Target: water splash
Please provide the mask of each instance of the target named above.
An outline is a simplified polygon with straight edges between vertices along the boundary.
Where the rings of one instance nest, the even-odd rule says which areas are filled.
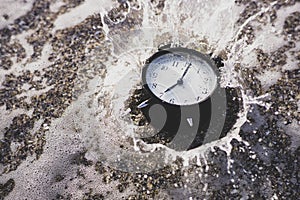
[[[118,160],[125,147],[127,153],[137,155],[137,160],[132,163],[144,162],[138,159],[147,159],[151,156],[156,159],[155,153],[159,152],[159,156],[163,164],[171,163],[179,157],[183,159],[186,166],[196,156],[197,164],[201,164],[200,160],[206,157],[206,153],[212,150],[214,146],[218,146],[227,153],[229,170],[230,166],[230,154],[232,146],[230,142],[233,138],[248,144],[239,135],[241,126],[247,121],[247,114],[252,104],[257,104],[263,106],[268,110],[272,106],[264,101],[268,94],[256,97],[244,81],[242,74],[243,68],[254,68],[257,63],[254,53],[254,49],[265,47],[268,52],[273,46],[262,46],[260,37],[249,43],[248,36],[244,32],[248,25],[257,22],[257,18],[266,13],[276,5],[277,0],[266,5],[249,17],[241,24],[237,25],[241,11],[245,8],[236,6],[235,1],[199,1],[192,3],[181,1],[174,3],[163,0],[163,4],[137,1],[136,5],[125,3],[128,7],[124,11],[120,20],[112,20],[107,8],[101,7],[101,19],[103,23],[103,30],[105,34],[106,46],[110,48],[110,54],[106,56],[107,60],[103,61],[102,57],[93,61],[108,67],[104,78],[94,77],[93,82],[97,84],[88,88],[90,95],[89,99],[92,103],[91,115],[95,117],[92,122],[97,124],[96,131],[85,130],[81,136],[95,161],[100,158],[106,160],[111,164]],[[140,130],[131,122],[128,109],[125,104],[135,88],[141,87],[141,71],[146,59],[157,51],[158,47],[165,44],[180,45],[184,47],[191,48],[207,54],[211,53],[213,57],[218,56],[224,59],[224,65],[221,69],[221,87],[228,87],[237,88],[242,91],[240,97],[243,101],[242,108],[238,114],[239,118],[232,129],[226,137],[186,152],[177,152],[161,144],[146,144],[137,137]],[[271,39],[264,38],[266,43],[270,43],[277,31],[267,32]],[[267,27],[261,31],[267,31],[271,29]],[[134,20],[133,25],[127,18]],[[274,27],[279,29],[280,24]],[[109,151],[106,144],[110,145]],[[107,6],[112,7],[113,3]],[[141,171],[135,168],[134,170]]]
[[[256,17],[269,10],[276,2],[271,3],[270,5],[249,18],[239,27],[235,27],[235,22],[238,21],[240,9],[235,6],[234,1],[218,2],[218,8],[213,10],[211,6],[217,2],[212,1],[200,2],[198,7],[180,0],[177,4],[166,2],[161,15],[155,15],[155,10],[150,3],[141,3],[141,10],[143,13],[142,21],[140,28],[122,31],[109,28],[106,24],[104,24],[106,37],[112,44],[112,56],[114,59],[104,63],[107,67],[107,74],[101,85],[93,92],[97,93],[95,101],[105,98],[102,103],[94,105],[95,113],[97,113],[97,122],[103,131],[96,132],[92,140],[86,140],[87,147],[92,151],[101,152],[101,155],[110,155],[104,159],[109,161],[110,165],[117,167],[120,163],[120,156],[124,150],[119,147],[121,144],[130,150],[126,153],[137,156],[130,165],[137,165],[137,167],[122,170],[148,171],[157,167],[156,159],[160,158],[159,164],[165,165],[174,161],[179,157],[184,160],[184,165],[187,166],[192,159],[196,157],[197,162],[200,166],[200,160],[206,157],[206,152],[211,151],[213,146],[218,146],[227,153],[228,159],[228,168],[230,168],[230,158],[231,146],[230,141],[233,138],[243,141],[239,135],[240,127],[246,122],[250,104],[257,104],[269,106],[262,101],[257,101],[262,97],[252,97],[247,92],[240,77],[240,72],[234,68],[241,62],[244,48],[248,46],[244,39],[237,39],[241,32],[247,24],[256,19]],[[179,44],[185,47],[192,48],[205,53],[210,53],[217,55],[225,56],[224,66],[221,72],[222,82],[222,86],[241,88],[242,92],[243,106],[239,114],[239,118],[233,128],[225,138],[201,146],[187,152],[178,152],[163,145],[159,144],[147,144],[137,138],[137,127],[133,125],[128,116],[128,109],[124,109],[124,103],[132,93],[133,89],[137,88],[141,86],[141,79],[140,81],[141,70],[146,59],[156,51],[159,46],[166,43]],[[117,141],[115,144],[110,142],[111,148],[108,153],[105,149],[107,140]],[[153,160],[153,168],[145,168],[143,160],[147,159],[147,165],[150,166],[150,156]],[[100,137],[103,142],[99,143]],[[82,138],[88,138],[86,135]],[[111,149],[115,150],[113,154]],[[129,156],[125,156],[127,160]]]

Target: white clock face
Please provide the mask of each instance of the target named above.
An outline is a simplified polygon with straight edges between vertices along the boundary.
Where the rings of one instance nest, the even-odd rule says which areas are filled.
[[[203,57],[181,52],[170,52],[157,57],[149,63],[146,69],[145,78],[146,83],[153,94],[160,99],[165,102],[176,105],[190,105],[202,102],[208,98],[214,91],[217,85],[217,76],[211,66]]]

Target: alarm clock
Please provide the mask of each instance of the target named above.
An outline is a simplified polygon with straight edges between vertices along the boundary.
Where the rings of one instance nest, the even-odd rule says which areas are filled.
[[[220,126],[224,122],[226,113],[226,93],[220,87],[220,78],[219,71],[215,64],[207,55],[195,50],[182,47],[168,47],[160,49],[146,60],[142,70],[143,94],[143,98],[137,107],[141,110],[148,122],[157,130],[157,134],[151,137],[141,138],[148,143],[162,143],[176,150],[181,151],[190,149],[200,145],[205,142],[209,128],[215,129],[216,126],[221,135]],[[222,106],[213,107],[212,99],[221,102]],[[214,119],[219,118],[222,120],[216,120],[212,122],[212,114]],[[216,133],[208,133],[212,135]],[[212,139],[207,139],[208,142]]]

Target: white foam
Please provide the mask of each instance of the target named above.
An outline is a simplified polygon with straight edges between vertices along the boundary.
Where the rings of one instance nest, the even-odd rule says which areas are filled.
[[[113,1],[109,0],[86,0],[85,2],[80,5],[71,10],[71,11],[59,16],[56,20],[54,24],[54,28],[51,32],[55,32],[56,30],[68,28],[78,24],[88,17],[88,16],[92,15],[96,13],[101,13],[105,10],[108,10],[112,8],[115,3]]]
[[[245,62],[252,65],[247,67],[253,67],[253,63],[249,61],[248,53],[258,46],[256,42],[252,45],[247,45],[243,39],[237,41],[237,37],[243,28],[261,14],[267,11],[277,3],[274,2],[251,17],[241,26],[236,29],[233,25],[239,15],[240,8],[234,8],[234,1],[219,2],[220,6],[216,9],[209,9],[211,4],[216,2],[206,2],[200,5],[204,6],[195,6],[180,1],[176,4],[166,2],[164,11],[167,15],[154,16],[151,7],[148,3],[143,3],[144,13],[143,24],[144,28],[129,31],[124,33],[120,32],[118,36],[108,34],[108,37],[114,42],[115,56],[124,61],[123,64],[118,63],[109,63],[110,67],[107,75],[104,81],[105,92],[113,96],[121,83],[124,92],[120,95],[124,98],[121,101],[130,96],[130,88],[134,88],[134,82],[128,85],[131,76],[127,77],[128,80],[126,84],[123,78],[129,73],[134,74],[131,72],[141,73],[141,64],[145,59],[152,54],[148,51],[143,51],[145,47],[154,49],[158,46],[162,35],[166,34],[175,42],[179,41],[184,44],[194,42],[193,45],[197,47],[197,40],[206,38],[211,46],[211,49],[215,49],[214,54],[223,50],[228,46],[232,47],[229,55],[229,59],[224,62],[225,65],[222,72],[223,76],[223,84],[232,87],[238,87],[242,88],[239,72],[235,70],[235,64]],[[234,138],[240,141],[244,142],[239,135],[240,128],[247,120],[247,115],[251,104],[257,104],[265,106],[267,110],[270,106],[264,102],[264,98],[268,96],[268,94],[258,97],[252,97],[242,90],[243,108],[239,114],[239,118],[233,128],[227,136],[217,141],[212,142],[186,152],[178,152],[163,145],[159,144],[145,144],[137,138],[133,137],[134,154],[140,154],[140,149],[137,143],[143,143],[147,148],[149,152],[155,153],[159,149],[165,149],[165,163],[169,163],[180,157],[184,162],[184,166],[188,166],[190,161],[196,157],[197,164],[201,165],[200,160],[205,160],[206,154],[214,146],[218,146],[227,153],[228,161],[228,172],[231,165],[230,159],[231,147],[230,141]],[[128,136],[135,136],[135,129],[129,121],[122,124],[122,130]],[[107,119],[108,121],[121,120],[118,113],[123,105],[119,101],[117,108]],[[179,21],[185,14],[189,15],[186,21]],[[126,58],[121,53],[125,51],[135,53],[128,53]],[[109,128],[113,124],[104,124]],[[223,17],[228,14],[232,17]],[[166,26],[165,20],[169,22]],[[269,84],[274,83],[269,80]],[[136,83],[138,79],[134,78]]]
[[[1,12],[0,21],[0,29],[1,29],[10,24],[14,22],[14,20],[24,15],[31,10],[34,0],[21,1],[11,0],[1,0],[0,7]],[[3,16],[4,14],[8,15],[9,18],[6,20]]]

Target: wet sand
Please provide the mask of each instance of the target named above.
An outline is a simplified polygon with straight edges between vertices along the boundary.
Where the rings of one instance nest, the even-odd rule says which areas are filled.
[[[0,6],[0,175],[0,199],[185,199],[297,199],[299,192],[299,168],[300,82],[300,1],[273,1],[259,0],[255,2],[240,1],[194,1],[190,3],[159,0],[146,3],[135,0],[125,1],[92,0],[38,1],[5,1]],[[136,147],[131,134],[132,126],[118,123],[120,112],[115,108],[129,98],[133,91],[127,91],[131,86],[138,87],[142,63],[159,44],[178,40],[189,47],[197,49],[205,53],[212,53],[224,60],[223,85],[240,89],[244,107],[240,114],[240,118],[235,127],[226,137],[188,152],[175,152],[169,149],[164,152],[171,160],[166,166],[145,172],[129,172],[112,164],[119,151],[131,151]],[[165,149],[159,144],[148,148]],[[141,39],[135,36],[142,32]],[[116,98],[116,93],[122,97]]]

